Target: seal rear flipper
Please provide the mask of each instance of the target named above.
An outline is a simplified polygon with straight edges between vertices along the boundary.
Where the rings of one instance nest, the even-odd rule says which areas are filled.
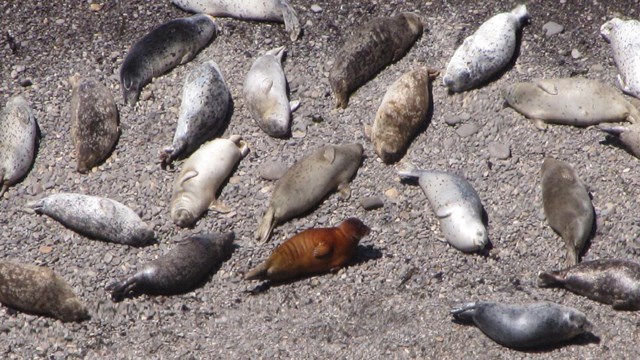
[[[640,301],[638,300],[634,301],[635,299],[627,297],[628,298],[622,299],[618,299],[614,300],[612,304],[612,308],[615,310],[627,310],[631,311],[640,309]]]
[[[470,303],[457,307],[453,308],[450,310],[450,314],[454,316],[454,318],[464,320],[468,320],[472,318],[475,314],[476,306],[477,308],[477,303],[473,302],[475,303]]]
[[[318,259],[327,257],[331,255],[333,251],[333,247],[326,243],[327,242],[321,241],[313,250],[313,256]]]
[[[288,0],[279,0],[282,7],[283,17],[284,22],[286,31],[289,32],[291,41],[294,41],[298,39],[301,33],[301,29],[298,18],[296,12],[291,5]]]
[[[123,281],[117,281],[110,284],[105,287],[105,290],[111,292],[111,298],[113,302],[118,302],[122,301],[126,297],[131,296],[139,285],[141,279],[139,273],[134,275]]]
[[[250,270],[243,276],[244,280],[265,280],[267,279],[268,271],[268,266],[266,261],[251,270]]]
[[[255,238],[260,243],[265,243],[269,238],[271,234],[273,229],[275,226],[274,209],[270,206],[264,215],[259,225]]]
[[[344,183],[339,184],[338,189],[339,194],[340,196],[343,200],[347,200],[350,198],[351,192],[350,186],[349,183],[346,182]]]
[[[2,187],[0,189],[0,199],[8,189],[9,185],[8,180],[4,180],[2,183]],[[2,176],[0,176],[0,179],[2,179]]]
[[[540,272],[538,275],[537,286],[542,288],[545,287],[562,287],[564,283],[563,279],[559,277],[553,272]]]

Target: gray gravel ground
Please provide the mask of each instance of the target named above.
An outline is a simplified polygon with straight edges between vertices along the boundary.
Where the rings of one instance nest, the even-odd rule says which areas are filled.
[[[590,189],[597,215],[597,230],[584,259],[622,258],[640,261],[640,223],[637,210],[640,199],[640,168],[636,159],[595,130],[556,126],[542,132],[510,108],[504,108],[499,89],[510,83],[544,77],[584,76],[614,85],[616,72],[608,44],[599,36],[599,26],[613,16],[638,17],[638,1],[544,0],[527,3],[533,22],[524,29],[520,53],[514,66],[497,80],[477,90],[449,96],[439,77],[433,87],[434,111],[429,127],[415,139],[405,158],[421,167],[462,173],[476,188],[486,209],[493,248],[488,256],[466,255],[443,243],[437,222],[419,186],[400,183],[394,167],[379,162],[362,129],[371,122],[388,85],[419,64],[443,70],[456,47],[485,20],[518,4],[513,1],[293,1],[305,31],[300,41],[290,42],[283,25],[220,19],[221,34],[190,63],[177,68],[146,87],[136,109],[123,105],[117,72],[130,45],[150,30],[168,20],[189,15],[165,1],[105,1],[99,11],[90,10],[90,1],[2,1],[0,10],[0,103],[3,107],[9,97],[22,93],[33,105],[43,134],[34,167],[23,181],[10,189],[0,202],[0,257],[49,266],[66,279],[89,307],[93,318],[80,324],[69,324],[0,307],[0,357],[7,359],[111,358],[429,358],[452,359],[487,358],[640,358],[640,318],[637,312],[621,312],[561,290],[535,287],[536,272],[561,267],[565,254],[563,242],[547,225],[542,211],[539,171],[545,153],[570,162]],[[252,148],[221,192],[221,199],[234,208],[230,214],[208,213],[193,229],[181,230],[172,224],[168,208],[175,172],[162,171],[157,163],[157,151],[170,144],[174,133],[184,77],[192,67],[211,58],[218,63],[227,80],[235,103],[233,118],[225,134],[242,134]],[[313,213],[278,226],[270,242],[261,247],[252,238],[275,183],[258,177],[262,163],[278,161],[290,165],[303,154],[322,145],[355,141],[364,144],[366,159],[352,183],[352,197],[346,202],[331,194]],[[453,323],[448,312],[453,305],[476,300],[511,302],[551,301],[575,307],[588,315],[599,341],[581,339],[562,347],[530,353],[507,349],[486,338],[477,328]],[[298,231],[315,226],[331,226],[352,215],[360,218],[374,229],[362,242],[355,263],[339,272],[273,287],[254,296],[247,292],[258,284],[241,280],[243,272],[265,259],[275,246]],[[204,286],[182,296],[143,296],[113,304],[103,287],[114,279],[125,276],[170,248],[173,242],[194,232],[235,230],[238,248]],[[347,110],[334,110],[327,78],[336,51],[355,27],[375,16],[391,15],[401,11],[415,11],[425,18],[427,30],[407,55],[354,93]],[[106,196],[129,205],[154,227],[160,243],[139,249],[85,239],[50,219],[15,211],[29,200],[64,191]],[[105,163],[87,175],[76,174],[70,131],[70,75],[76,72],[98,78],[111,88],[120,109],[122,134],[115,151]],[[289,48],[284,66],[293,99],[302,100],[293,125],[296,137],[286,140],[272,139],[262,133],[249,115],[242,96],[242,83],[255,57],[280,44]],[[371,196],[383,198],[383,208],[365,212],[358,200]],[[565,29],[547,38],[543,25],[553,20]],[[10,33],[18,47],[13,52],[5,34]],[[311,4],[319,5],[322,12],[311,12]]]

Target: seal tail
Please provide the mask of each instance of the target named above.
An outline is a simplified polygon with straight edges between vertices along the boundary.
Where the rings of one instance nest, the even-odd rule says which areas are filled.
[[[547,287],[560,287],[564,284],[564,280],[559,276],[558,272],[539,272],[537,280],[537,286],[542,288]]]
[[[302,30],[295,9],[291,5],[288,0],[281,0],[282,12],[286,31],[289,32],[291,41],[294,41],[298,39],[300,35]]]
[[[468,303],[464,305],[457,307],[453,308],[450,310],[450,314],[454,316],[454,318],[459,319],[466,320],[471,318],[475,313],[476,307],[477,307],[477,303],[473,302],[474,303]]]
[[[401,178],[402,179],[408,179],[419,178],[421,170],[418,169],[413,163],[409,162],[404,162],[400,167],[397,172],[397,173]]]
[[[269,238],[275,226],[274,209],[270,206],[264,215],[259,225],[258,229],[256,233],[256,239],[260,243],[265,243]]]
[[[250,270],[246,273],[244,275],[244,280],[265,280],[267,279],[267,275],[268,267],[267,260],[256,267]]]

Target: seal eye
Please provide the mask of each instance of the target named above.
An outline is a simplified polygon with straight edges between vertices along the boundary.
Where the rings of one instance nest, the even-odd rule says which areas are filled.
[[[132,85],[132,81],[128,78],[123,78],[123,86],[124,86],[126,90],[130,90]]]

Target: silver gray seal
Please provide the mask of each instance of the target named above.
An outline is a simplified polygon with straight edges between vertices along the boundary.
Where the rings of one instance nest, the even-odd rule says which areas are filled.
[[[121,86],[125,102],[133,106],[137,102],[142,88],[154,78],[159,76],[179,65],[191,61],[199,51],[213,39],[217,32],[217,28],[211,16],[198,14],[191,17],[172,20],[154,29],[134,44],[129,50],[120,69]]]
[[[207,61],[190,71],[184,82],[181,106],[176,131],[174,135],[172,146],[166,148],[160,153],[161,165],[164,168],[175,160],[188,156],[205,142],[212,139],[222,131],[227,124],[232,104],[231,95],[223,75],[215,62]]]
[[[27,174],[35,158],[35,150],[37,138],[37,125],[33,111],[25,99],[20,96],[16,96],[9,99],[5,107],[0,114],[0,199],[9,186],[13,185]]]
[[[70,193],[56,193],[42,199],[28,203],[27,207],[33,210],[38,214],[44,214],[61,223],[72,230],[90,238],[134,246],[144,246],[154,239],[154,231],[148,227],[132,209],[112,199],[94,196]]]
[[[486,302],[475,302],[451,309],[451,314],[456,318],[462,320],[471,320],[483,333],[496,342],[504,346],[512,348],[532,348],[553,345],[573,339],[577,336],[591,331],[592,326],[583,313],[573,308],[556,304],[544,302],[521,305]]]
[[[640,22],[636,20],[622,20],[617,18],[608,21],[602,25],[600,31],[604,39],[610,43],[613,56],[619,71],[618,82],[621,89],[626,93],[636,97],[640,99],[640,58],[638,55],[640,52],[640,38],[638,35],[640,32]]]
[[[295,10],[291,5],[289,0],[244,0],[240,1],[234,0],[170,0],[177,6],[187,11],[199,13],[204,13],[219,17],[228,17],[249,20],[284,22],[286,31],[290,34],[291,40],[296,40],[300,35],[302,30]]]
[[[483,207],[480,198],[471,184],[464,178],[447,172],[423,170],[417,169],[412,163],[405,163],[403,168],[397,172],[399,176],[406,179],[418,178],[421,187],[427,197],[432,209],[439,221],[442,232],[447,242],[457,249],[466,252],[478,251],[484,248],[488,242],[487,231],[482,219]]]
[[[504,68],[513,57],[516,47],[516,33],[529,20],[529,14],[525,5],[519,5],[510,12],[501,13],[492,17],[481,25],[474,34],[466,38],[461,46],[457,49],[449,62],[442,82],[453,92],[462,92],[480,85]]]

